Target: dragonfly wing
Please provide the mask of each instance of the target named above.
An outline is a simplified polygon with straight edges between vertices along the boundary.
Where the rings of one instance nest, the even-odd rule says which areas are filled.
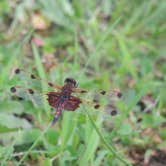
[[[58,100],[60,96],[60,93],[56,92],[50,92],[48,93],[47,94],[47,98],[49,105],[55,108],[57,108],[59,104]]]
[[[21,85],[28,86],[34,89],[38,90],[42,89],[42,86],[44,82],[45,84],[46,85],[48,89],[52,90],[56,89],[61,90],[62,87],[58,85],[51,82],[46,82],[48,81],[44,80],[41,78],[30,72],[26,71],[25,71],[22,69],[16,68],[18,69],[13,70],[11,74],[11,78],[18,80]]]
[[[68,111],[75,111],[79,106],[82,102],[80,99],[80,98],[74,96],[70,96],[69,100],[64,103],[64,109]]]
[[[31,89],[26,88],[19,86],[15,86],[17,87],[12,87],[11,89],[12,95],[12,99],[15,100],[21,100],[30,101],[36,106],[44,107],[43,106],[45,95],[41,93],[40,93],[37,91],[35,91]]]

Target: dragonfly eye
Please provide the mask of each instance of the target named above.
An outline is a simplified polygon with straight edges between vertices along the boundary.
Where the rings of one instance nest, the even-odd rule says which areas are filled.
[[[73,84],[75,88],[76,87],[78,86],[78,85],[76,81],[74,80],[76,79],[70,78],[66,78],[64,82],[68,84],[69,83]]]

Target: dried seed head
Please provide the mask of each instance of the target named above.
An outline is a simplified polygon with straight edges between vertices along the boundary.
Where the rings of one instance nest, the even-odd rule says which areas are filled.
[[[13,94],[14,93],[16,92],[16,88],[15,87],[11,87],[10,90]]]
[[[16,69],[15,70],[15,74],[18,74],[22,71],[18,68]]]
[[[87,91],[85,90],[81,90],[81,93],[87,93]]]
[[[101,106],[98,104],[97,104],[93,107],[96,109],[97,109]]]
[[[34,91],[32,89],[28,89],[28,90],[30,94],[34,94]]]
[[[52,84],[54,83],[49,82],[48,81],[48,85],[51,87],[55,86]]]
[[[93,99],[94,104],[95,103],[98,103],[100,101],[97,99]]]
[[[137,121],[137,123],[140,123],[142,120],[142,118],[138,118]]]
[[[36,79],[35,75],[32,74],[30,75],[31,79]]]
[[[117,114],[117,110],[113,110],[110,112],[111,116],[115,116]]]
[[[22,101],[23,100],[25,99],[23,97],[19,97],[18,95],[18,100]]]
[[[99,92],[101,93],[99,94],[105,95],[106,93],[107,92],[103,90]]]
[[[118,92],[117,95],[120,99],[122,97],[122,93],[120,92]]]
[[[13,95],[15,96],[11,96],[11,99],[14,100],[21,101],[25,99],[19,96]]]

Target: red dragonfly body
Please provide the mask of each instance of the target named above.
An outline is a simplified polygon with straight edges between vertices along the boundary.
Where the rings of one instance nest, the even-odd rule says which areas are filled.
[[[81,100],[77,97],[71,95],[74,90],[77,86],[77,84],[75,80],[71,78],[67,78],[65,81],[65,85],[62,88],[60,92],[51,92],[47,93],[48,98],[47,99],[49,103],[49,105],[56,109],[56,111],[52,124],[55,124],[61,114],[62,110],[74,111],[78,108],[80,103],[81,103]]]
[[[52,83],[49,82],[48,85],[53,88],[55,88],[60,91],[56,91],[52,90],[50,92],[46,93],[48,102],[51,107],[55,110],[56,110],[55,115],[52,122],[53,126],[56,123],[61,114],[63,110],[70,111],[75,111],[83,101],[78,97],[72,95],[72,93],[86,93],[89,91],[78,89],[77,86],[78,85],[77,82],[72,78],[66,78],[63,86],[56,85]],[[33,101],[35,100],[37,96],[35,95],[38,93],[35,89],[35,92],[33,89],[25,88],[21,86],[13,86],[15,87],[11,87],[11,92],[16,94],[16,96],[20,97],[17,99],[26,99],[27,96],[31,96],[33,98],[32,102]],[[16,75],[24,76],[24,70],[18,69],[16,69],[15,72]],[[100,107],[98,100],[95,99],[93,100],[94,108],[97,109]],[[42,79],[38,78],[32,74],[29,74],[30,78],[34,80],[40,80]],[[115,96],[121,97],[121,93],[120,93],[116,91],[113,91],[109,93],[111,94],[116,94]],[[101,96],[106,94],[106,91],[100,91]],[[111,103],[111,110],[112,108],[114,112],[115,108]],[[28,93],[26,96],[24,92],[26,92]],[[110,104],[108,104],[109,106],[110,109]]]

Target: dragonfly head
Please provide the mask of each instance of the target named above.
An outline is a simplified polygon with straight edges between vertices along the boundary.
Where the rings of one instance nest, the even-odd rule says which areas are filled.
[[[74,88],[77,88],[78,84],[75,80],[76,79],[70,78],[66,78],[64,82],[65,84],[69,84],[70,85]]]

